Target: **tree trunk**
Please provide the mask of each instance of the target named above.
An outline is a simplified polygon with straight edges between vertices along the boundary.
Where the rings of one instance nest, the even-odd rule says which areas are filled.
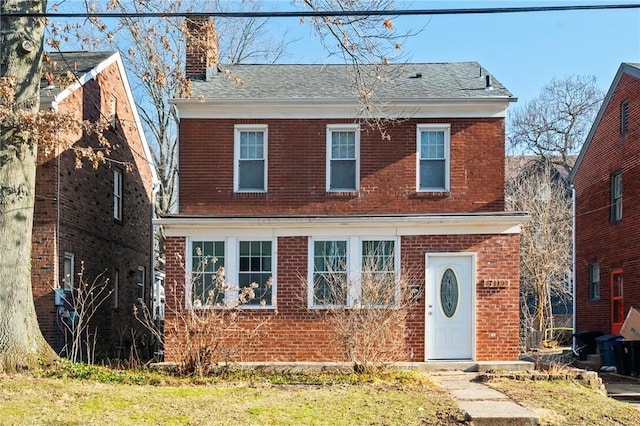
[[[18,129],[13,123],[2,122],[0,130],[0,371],[13,371],[36,366],[39,361],[49,362],[57,356],[45,340],[39,328],[34,305],[31,283],[31,242],[35,192],[35,178],[37,143],[31,131]],[[46,0],[2,0],[0,12],[0,77],[16,77],[14,110],[34,114],[39,110],[39,92],[43,37],[45,26],[44,18],[20,18],[4,16],[8,12],[45,12]]]

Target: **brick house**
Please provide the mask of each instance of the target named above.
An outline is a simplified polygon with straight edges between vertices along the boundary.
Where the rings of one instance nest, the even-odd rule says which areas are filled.
[[[97,335],[97,354],[112,356],[128,356],[129,345],[141,334],[131,333],[137,322],[133,316],[133,305],[137,303],[149,304],[152,296],[152,199],[155,171],[120,55],[116,52],[62,52],[49,54],[51,60],[42,65],[44,77],[41,89],[41,107],[72,114],[80,120],[95,121],[101,116],[110,120],[110,126],[104,133],[112,147],[106,163],[94,168],[86,160],[81,168],[76,168],[76,156],[74,151],[57,148],[50,153],[39,150],[36,183],[36,197],[32,245],[32,287],[39,323],[44,336],[54,349],[64,354],[74,316],[73,307],[54,296],[56,288],[70,300],[72,290],[81,286],[79,274],[84,266],[83,281],[90,284],[95,279],[108,280],[107,289],[110,293],[92,322],[91,333]],[[100,148],[95,135],[60,135],[71,138],[75,146]]]
[[[360,282],[366,260],[376,254],[390,261],[394,275],[406,268],[416,271],[414,291],[418,300],[405,324],[406,361],[445,360],[518,360],[519,351],[519,231],[526,214],[504,211],[505,134],[504,119],[508,105],[515,100],[507,89],[476,62],[402,65],[386,68],[378,88],[388,117],[398,118],[385,128],[392,140],[382,140],[381,133],[362,121],[347,67],[340,65],[236,65],[210,70],[201,61],[187,59],[187,72],[192,78],[192,98],[172,100],[179,113],[179,212],[157,220],[166,232],[166,356],[168,361],[183,337],[173,331],[179,319],[175,312],[195,306],[197,291],[206,294],[209,287],[198,277],[212,278],[216,271],[197,268],[203,258],[215,259],[224,269],[226,282],[244,287],[255,281],[264,298],[247,304],[237,322],[250,327],[260,320],[268,320],[264,337],[252,351],[234,359],[242,361],[340,361],[345,359],[331,339],[332,332],[317,314],[333,304],[355,307],[364,299]],[[348,294],[343,298],[325,297],[328,264],[348,279]],[[224,292],[224,300],[239,298],[237,289]]]
[[[638,238],[640,234],[640,128],[640,64],[622,63],[617,73],[589,133],[570,177],[575,190],[575,328],[576,332],[591,331],[615,334],[619,332],[630,307],[640,307],[640,271]]]

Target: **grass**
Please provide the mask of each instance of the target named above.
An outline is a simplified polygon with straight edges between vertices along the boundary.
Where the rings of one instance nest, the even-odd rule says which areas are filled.
[[[615,400],[592,390],[575,381],[569,380],[521,380],[499,379],[488,383],[491,387],[504,393],[521,405],[537,413],[541,418],[541,425],[591,425],[595,426],[616,425],[640,425],[640,411],[629,404]]]
[[[269,373],[241,370],[226,370],[214,378],[178,378],[170,375],[145,371],[129,371],[62,362],[47,370],[14,375],[0,375],[0,425],[88,425],[101,424],[126,425],[131,424],[152,425],[279,425],[302,424],[325,425],[467,425],[454,399],[422,373],[389,372],[372,375],[285,372]],[[502,378],[491,381],[489,385],[509,395],[512,399],[540,415],[542,425],[599,425],[640,424],[640,411],[627,404],[613,400],[571,380],[511,380]]]
[[[166,375],[134,373],[67,363],[62,366],[36,374],[23,374],[0,377],[0,424],[23,425],[76,425],[111,424],[115,425],[142,424],[279,425],[301,424],[332,425],[338,424],[431,425],[458,424],[465,416],[457,407],[457,403],[445,392],[434,385],[425,375],[412,373],[390,373],[377,376],[364,376],[345,374],[309,374],[291,373],[263,375],[244,372],[230,372],[226,378],[198,379],[180,379]]]

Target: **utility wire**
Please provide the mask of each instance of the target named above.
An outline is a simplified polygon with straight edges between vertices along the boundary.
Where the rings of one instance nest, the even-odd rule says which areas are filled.
[[[111,12],[71,12],[67,13],[49,12],[42,13],[20,12],[1,13],[6,17],[55,18],[139,18],[158,17],[163,18],[192,16],[199,17],[240,18],[274,18],[335,17],[358,16],[394,16],[484,14],[567,11],[594,10],[621,9],[635,9],[640,8],[640,3],[630,4],[574,5],[554,6],[511,7],[483,8],[458,8],[438,9],[382,10],[303,11],[239,12],[137,12],[133,13]]]

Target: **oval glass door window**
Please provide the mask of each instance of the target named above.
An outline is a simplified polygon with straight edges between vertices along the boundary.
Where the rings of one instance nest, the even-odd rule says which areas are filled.
[[[440,285],[440,301],[443,313],[448,318],[452,318],[455,314],[457,310],[459,301],[459,291],[458,280],[455,273],[452,268],[447,268],[443,274]]]

